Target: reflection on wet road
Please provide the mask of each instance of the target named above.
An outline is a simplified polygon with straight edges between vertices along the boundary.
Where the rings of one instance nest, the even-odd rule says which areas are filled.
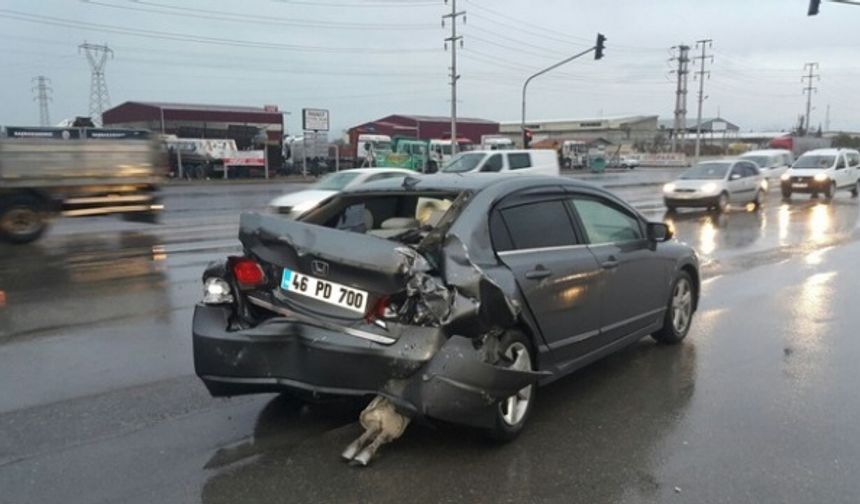
[[[200,296],[199,277],[207,261],[239,249],[236,231],[239,210],[261,209],[279,189],[252,185],[227,192],[220,187],[174,188],[165,200],[169,210],[163,225],[151,226],[104,219],[59,222],[45,240],[29,246],[0,248],[0,502],[225,502],[574,502],[855,502],[860,492],[860,416],[856,286],[860,285],[857,200],[841,195],[832,202],[805,199],[784,204],[772,193],[763,211],[734,210],[724,215],[693,211],[668,214],[657,205],[659,187],[619,189],[651,218],[670,221],[679,239],[695,246],[705,263],[702,306],[685,345],[665,348],[647,340],[539,391],[537,408],[521,438],[507,446],[488,443],[471,430],[450,426],[412,426],[402,440],[384,448],[379,460],[368,470],[354,470],[338,461],[340,450],[360,432],[354,418],[362,405],[345,401],[309,407],[275,395],[212,400],[193,375],[189,333],[191,308]]]

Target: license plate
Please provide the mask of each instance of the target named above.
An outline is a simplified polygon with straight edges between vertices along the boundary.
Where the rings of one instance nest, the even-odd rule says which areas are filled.
[[[284,269],[281,284],[281,289],[314,299],[349,310],[364,314],[366,310],[368,293],[364,291],[299,273],[288,269]]]
[[[806,188],[807,186],[807,184],[803,183],[796,183],[792,184],[793,189],[794,188]]]

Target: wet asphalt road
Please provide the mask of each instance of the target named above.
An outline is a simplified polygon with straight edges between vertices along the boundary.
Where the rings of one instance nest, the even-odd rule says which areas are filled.
[[[360,433],[355,404],[339,403],[303,408],[274,394],[213,401],[193,375],[190,341],[191,309],[200,296],[199,277],[207,261],[237,250],[237,210],[261,209],[273,195],[304,186],[272,185],[169,187],[164,198],[168,209],[162,226],[132,224],[109,218],[58,222],[44,240],[27,247],[0,246],[0,291],[5,291],[5,306],[0,306],[0,503],[467,502],[670,502],[709,503],[858,502],[860,498],[860,365],[858,287],[860,283],[859,203],[845,193],[830,203],[801,199],[785,205],[772,192],[763,211],[734,210],[723,216],[687,211],[670,217],[680,239],[698,248],[705,277],[701,306],[688,339],[680,347],[659,347],[647,340],[539,391],[537,406],[525,432],[516,442],[498,447],[464,428],[411,426],[404,438],[385,448],[371,467],[359,471],[340,462],[338,453]],[[664,219],[658,186],[629,185],[668,177],[669,170],[639,171],[600,179],[655,219]]]

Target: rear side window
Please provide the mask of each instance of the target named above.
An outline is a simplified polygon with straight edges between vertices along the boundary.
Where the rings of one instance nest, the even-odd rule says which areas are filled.
[[[844,156],[840,155],[838,158],[837,164],[836,165],[836,169],[842,169],[846,167],[845,158]]]
[[[531,157],[529,153],[512,153],[508,155],[508,162],[510,170],[515,170],[519,169],[528,168],[532,166],[531,161]]]
[[[628,212],[605,201],[589,198],[573,198],[572,203],[588,236],[589,243],[594,244],[612,243],[641,240],[644,236],[639,220]]]
[[[497,251],[530,249],[573,245],[578,243],[564,202],[560,200],[531,203],[505,209],[501,211],[502,220],[507,231],[508,241],[502,236],[497,240],[496,233],[493,233],[494,245]],[[496,223],[491,220],[490,224],[492,233],[495,224],[495,231],[501,234],[500,223]]]
[[[847,154],[849,166],[851,167],[855,167],[860,166],[860,154],[856,153],[849,153]]]

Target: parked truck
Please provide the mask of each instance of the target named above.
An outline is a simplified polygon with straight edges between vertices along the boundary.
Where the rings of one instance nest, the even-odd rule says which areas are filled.
[[[38,239],[45,231],[51,218],[59,216],[78,217],[119,214],[130,220],[155,222],[163,206],[159,203],[158,190],[167,172],[166,153],[147,131],[91,128],[40,128],[0,127],[0,239],[16,243],[26,243]]]
[[[438,162],[431,158],[430,143],[428,140],[420,140],[412,138],[400,137],[396,137],[392,140],[391,149],[392,150],[377,156],[375,166],[379,167],[402,168],[412,170],[423,173],[434,173],[440,168]]]

